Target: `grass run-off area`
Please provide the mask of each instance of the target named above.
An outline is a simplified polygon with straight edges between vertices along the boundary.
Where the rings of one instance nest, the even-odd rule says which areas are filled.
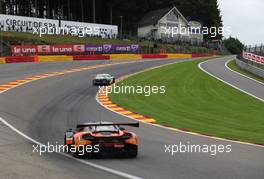
[[[264,103],[237,90],[206,74],[200,70],[197,66],[203,60],[178,63],[138,74],[127,79],[119,83],[119,85],[138,86],[144,86],[149,85],[154,86],[166,86],[166,94],[153,94],[149,97],[139,94],[111,94],[110,97],[114,102],[130,110],[156,119],[157,123],[181,129],[187,129],[196,132],[224,138],[240,140],[253,143],[264,144]]]
[[[237,66],[235,60],[233,60],[228,63],[228,67],[237,72],[252,78],[264,83],[264,78],[262,78],[254,74],[242,69]]]

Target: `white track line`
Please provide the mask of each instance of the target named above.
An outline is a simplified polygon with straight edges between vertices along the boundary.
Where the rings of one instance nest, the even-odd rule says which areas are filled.
[[[82,163],[88,165],[97,169],[104,170],[102,171],[108,172],[117,176],[129,179],[142,179],[142,178],[135,176],[119,171],[112,169],[99,165],[89,162],[88,161],[75,158],[70,155],[65,153],[58,152],[56,153],[66,157]],[[4,119],[0,117],[0,121],[9,128],[18,134],[32,142],[40,146],[44,146],[47,147],[47,146],[33,139],[17,129],[5,120]]]
[[[101,170],[115,175],[121,177],[129,179],[143,179],[143,178],[125,173],[120,171],[116,170],[106,167],[89,162],[85,160],[81,160],[73,157],[67,154],[63,153],[57,153],[59,154],[66,157],[82,163]],[[39,142],[28,136],[22,132],[17,129],[5,120],[4,119],[0,117],[0,121],[5,125],[18,134],[32,142],[38,145],[40,145],[45,146],[45,145]],[[125,63],[123,64],[136,63],[146,62],[153,61],[161,61],[165,59],[154,59],[156,60],[151,59],[149,60],[136,61]],[[41,79],[37,79],[29,82],[18,85],[12,88],[10,88],[0,93],[1,94],[15,88],[26,84],[34,81],[41,80]],[[53,76],[47,76],[49,77],[41,78],[43,79],[55,77]],[[111,67],[112,65],[114,66],[116,64],[112,64]]]
[[[228,70],[240,75],[251,80],[263,85],[264,85],[264,83],[255,79],[245,75],[234,70],[228,67],[228,63],[232,61],[234,59],[231,59],[225,63],[225,66]]]
[[[59,154],[66,157],[82,163],[95,168],[112,174],[117,176],[129,179],[143,179],[143,178],[125,173],[120,171],[116,170],[110,168],[95,164],[91,162],[85,161],[87,160],[82,160],[75,158],[70,155],[63,153],[57,153]],[[18,134],[32,142],[38,145],[47,146],[37,141],[20,131],[5,120],[4,119],[0,117],[0,121],[9,128]],[[156,59],[154,60],[148,60],[132,62],[125,63],[125,64],[141,62],[158,61],[163,61],[160,59]],[[15,88],[27,84],[26,83],[10,88],[0,93],[1,94]],[[38,79],[27,82],[28,83],[39,80],[41,80],[42,79]],[[46,78],[50,78],[54,76],[49,76],[51,77],[46,77]],[[44,79],[46,79],[45,78],[41,78]],[[115,65],[114,63],[113,66]]]
[[[222,79],[207,71],[203,68],[202,67],[203,64],[209,61],[204,61],[206,62],[199,63],[198,66],[202,71],[213,77],[226,84],[246,94],[259,100],[263,102],[264,102],[264,99],[258,97],[253,94],[250,93],[230,83],[225,81]],[[215,59],[213,60],[208,60],[210,61],[214,61]]]
[[[143,178],[135,176],[116,170],[106,167],[89,162],[85,160],[81,160],[73,157],[67,154],[63,153],[57,153],[59,154],[66,157],[71,159],[82,163],[95,168],[103,171],[108,172],[117,176],[130,179],[143,179]],[[176,129],[163,126],[157,124],[153,124],[144,122],[145,123],[153,126],[160,127],[166,129],[183,133],[190,134],[203,137],[219,140],[225,141],[242,144],[250,145],[259,147],[263,147],[263,146],[255,144],[248,143],[236,141],[220,138],[207,136],[190,132],[183,131]],[[0,117],[0,121],[9,128],[18,134],[32,142],[38,145],[40,145],[45,146],[45,145],[39,142],[28,136],[22,132],[17,129],[5,120],[4,119]],[[113,112],[120,115],[120,114],[110,109],[103,106],[98,100],[96,94],[96,98],[97,102],[105,108],[112,111]],[[202,69],[199,67],[202,70],[207,73],[207,72]],[[2,93],[9,91],[7,90],[3,92]],[[127,117],[128,116],[122,115],[125,117]],[[132,118],[130,118],[134,120],[136,119]],[[199,66],[201,64],[200,62]],[[219,79],[220,80],[222,81],[223,80]]]
[[[161,128],[172,131],[181,133],[188,134],[201,137],[217,140],[229,142],[238,144],[251,146],[256,147],[264,148],[264,146],[252,143],[245,142],[232,140],[218,137],[209,136],[193,132],[185,131],[181,130],[176,128],[168,127],[162,125],[150,123],[144,121],[140,121],[132,117],[128,116],[125,115],[117,112],[105,106],[99,101],[98,96],[99,93],[96,94],[95,98],[98,104],[102,106],[104,108],[118,115],[134,120],[138,122],[140,122],[149,125]],[[129,77],[140,73],[142,72],[149,71],[147,70],[149,69],[145,70],[128,75]],[[153,68],[159,68],[167,65],[161,65]],[[201,68],[199,67],[201,70],[210,75],[210,74],[205,71]],[[179,62],[177,62],[174,64],[178,63],[186,62],[187,61],[183,61]],[[121,81],[124,80],[121,76]],[[218,59],[212,59],[215,60],[220,60]],[[198,65],[205,63],[203,62]],[[218,80],[222,81],[221,79]],[[219,79],[216,77],[215,77],[215,78]],[[173,64],[175,63],[171,63]],[[170,65],[169,63],[168,65]]]

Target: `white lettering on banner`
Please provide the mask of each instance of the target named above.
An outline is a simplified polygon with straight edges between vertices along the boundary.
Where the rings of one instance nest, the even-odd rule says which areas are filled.
[[[10,31],[27,32],[31,32],[34,34],[38,34],[38,35],[46,33],[56,33],[60,34],[61,32],[55,29],[63,28],[61,29],[65,28],[65,31],[69,31],[69,34],[74,35],[78,35],[82,36],[83,34],[87,35],[91,35],[100,36],[103,38],[116,38],[118,34],[118,26],[112,25],[98,24],[90,23],[86,23],[62,20],[61,23],[61,27],[59,27],[59,20],[49,19],[37,18],[18,16],[0,14],[0,31]],[[75,33],[74,31],[75,28]]]
[[[18,47],[14,47],[12,50],[12,53],[15,54],[33,54],[37,53],[37,50],[35,46],[27,46],[29,47],[26,46],[22,48]]]
[[[72,48],[62,47],[63,48],[57,47],[53,47],[52,50],[52,52],[56,53],[61,52],[72,52]]]

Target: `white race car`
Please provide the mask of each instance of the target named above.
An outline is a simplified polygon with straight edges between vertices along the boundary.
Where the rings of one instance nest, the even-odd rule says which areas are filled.
[[[103,85],[105,86],[110,85],[114,83],[115,83],[115,77],[111,75],[107,74],[98,74],[93,80],[93,85]]]

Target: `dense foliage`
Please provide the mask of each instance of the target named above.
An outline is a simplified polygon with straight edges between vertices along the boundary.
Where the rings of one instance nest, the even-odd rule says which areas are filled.
[[[230,53],[235,54],[241,54],[243,50],[244,46],[243,43],[242,43],[236,38],[230,37],[227,39],[223,40],[224,45]]]
[[[109,24],[111,23],[119,25],[121,20],[120,16],[123,16],[124,31],[127,33],[135,33],[139,20],[149,11],[162,8],[176,6],[188,20],[199,20],[204,26],[211,27],[217,27],[222,26],[222,22],[219,8],[218,7],[217,0],[150,0],[135,0],[131,1],[117,0],[0,0],[0,6],[2,3],[3,13],[8,14],[43,17],[56,19],[60,13],[63,19],[79,21],[93,22],[93,2],[95,2],[96,15],[95,19],[97,23],[104,23]]]

